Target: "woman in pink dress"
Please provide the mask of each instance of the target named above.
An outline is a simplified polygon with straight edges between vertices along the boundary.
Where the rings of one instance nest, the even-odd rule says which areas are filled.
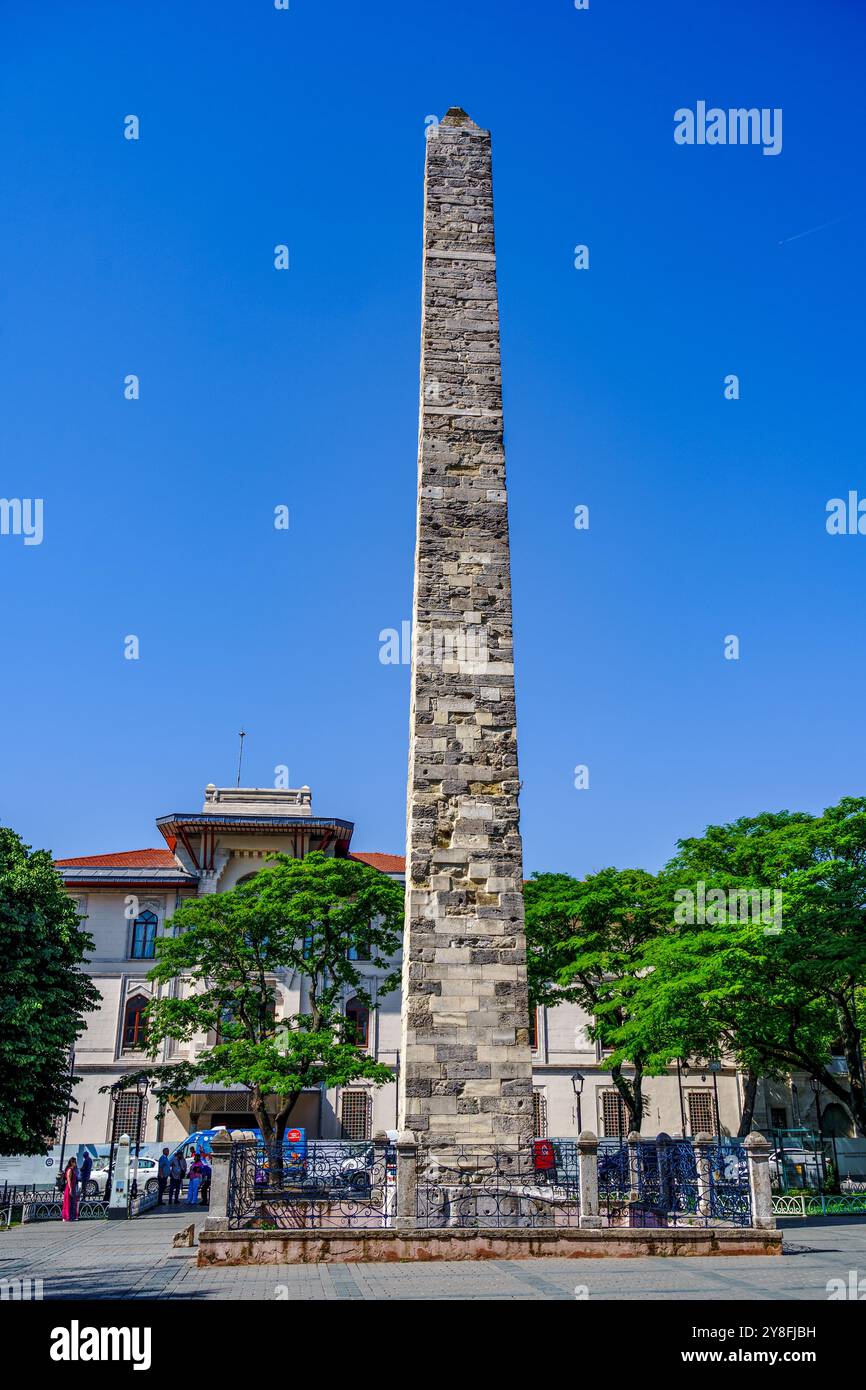
[[[78,1172],[76,1159],[71,1157],[64,1172],[64,1193],[62,1205],[62,1221],[74,1221],[78,1219]]]

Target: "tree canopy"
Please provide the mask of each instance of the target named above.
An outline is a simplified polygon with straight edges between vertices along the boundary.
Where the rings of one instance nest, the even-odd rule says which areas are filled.
[[[241,1084],[249,1088],[251,1109],[266,1139],[281,1141],[296,1101],[306,1087],[346,1085],[364,1079],[380,1084],[393,1078],[391,1070],[368,1055],[345,1016],[344,1003],[349,993],[368,1009],[373,1004],[358,959],[368,960],[376,971],[378,998],[394,990],[400,978],[390,962],[401,943],[403,886],[365,863],[314,852],[300,860],[278,853],[259,873],[226,892],[185,900],[171,918],[171,932],[157,942],[157,962],[149,976],[161,989],[147,1009],[147,1050],[154,1060],[165,1040],[186,1041],[208,1034],[211,1040],[188,1061],[151,1066],[123,1079],[128,1087],[144,1071],[162,1097],[184,1095],[197,1077],[216,1086]],[[288,1017],[277,1016],[277,990],[303,981],[304,1008]]]
[[[576,1001],[590,1016],[589,1035],[604,1048],[612,1048],[611,1077],[629,1112],[629,1127],[639,1130],[644,1108],[642,1086],[645,1067],[645,1042],[635,1039],[627,1054],[622,1047],[623,1030],[631,1018],[631,992],[637,976],[645,968],[644,947],[664,930],[669,920],[667,904],[654,876],[640,869],[619,870],[608,867],[580,881],[563,874],[535,874],[525,887],[528,974],[531,1005]],[[631,1063],[631,1076],[623,1073],[623,1062]]]
[[[847,797],[818,816],[784,811],[743,818],[678,842],[677,853],[658,875],[608,868],[579,882],[566,875],[536,875],[526,887],[528,960],[531,995],[540,1004],[575,999],[593,1018],[591,1033],[610,1052],[611,1076],[628,1107],[632,1124],[639,1120],[642,1077],[664,1072],[675,1059],[732,1057],[748,1077],[744,1129],[749,1129],[756,1077],[803,1070],[849,1106],[860,1134],[866,1134],[862,1038],[864,990],[866,983],[866,799]],[[840,1049],[847,1061],[847,1078],[828,1065]]]
[[[12,829],[0,827],[0,1090],[0,1154],[39,1154],[51,1145],[57,1120],[68,1110],[75,1077],[70,1076],[70,1050],[86,1026],[85,1015],[97,1006],[99,994],[81,968],[93,943],[46,850],[32,851]]]

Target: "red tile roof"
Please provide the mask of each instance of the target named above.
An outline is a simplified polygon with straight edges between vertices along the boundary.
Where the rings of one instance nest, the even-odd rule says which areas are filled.
[[[56,866],[66,868],[178,868],[175,856],[167,849],[143,849],[133,851],[119,852],[55,860]],[[405,860],[403,856],[378,852],[353,852],[349,857],[372,866],[385,873],[402,874],[405,869]]]
[[[404,856],[378,852],[352,852],[348,857],[370,865],[385,873],[395,874],[405,872],[405,860]]]
[[[60,867],[153,868],[177,868],[178,865],[174,855],[168,850],[164,849],[146,849],[56,860],[55,864]]]

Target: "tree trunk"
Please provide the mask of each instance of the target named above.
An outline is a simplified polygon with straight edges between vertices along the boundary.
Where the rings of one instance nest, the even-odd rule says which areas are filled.
[[[866,1136],[866,1094],[864,1094],[863,1069],[862,1036],[846,996],[842,993],[832,993],[832,997],[836,1008],[848,1071],[848,1078],[850,1090],[850,1104],[860,1136]]]
[[[743,1106],[737,1138],[744,1138],[750,1134],[752,1129],[755,1105],[757,1096],[758,1076],[752,1069],[748,1069],[745,1075],[743,1091]]]
[[[275,1118],[275,1133],[276,1141],[282,1144],[291,1115],[302,1093],[301,1091],[297,1091],[282,1099],[283,1103]]]
[[[628,1132],[635,1131],[640,1132],[642,1120],[642,1086],[643,1074],[642,1063],[634,1062],[634,1075],[631,1085],[627,1079],[623,1076],[619,1064],[611,1069],[611,1078],[628,1111]]]
[[[273,1125],[267,1109],[264,1097],[257,1087],[254,1087],[251,1092],[250,1108],[255,1117],[264,1142],[267,1148],[271,1145],[274,1138]]]

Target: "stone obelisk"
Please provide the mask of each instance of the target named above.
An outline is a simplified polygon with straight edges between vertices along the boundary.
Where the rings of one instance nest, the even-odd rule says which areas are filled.
[[[528,1026],[510,573],[493,214],[490,135],[453,107],[429,133],[426,148],[417,536],[415,565],[407,823],[407,875],[399,1124],[422,1141],[524,1146],[532,1137],[532,1081]]]

